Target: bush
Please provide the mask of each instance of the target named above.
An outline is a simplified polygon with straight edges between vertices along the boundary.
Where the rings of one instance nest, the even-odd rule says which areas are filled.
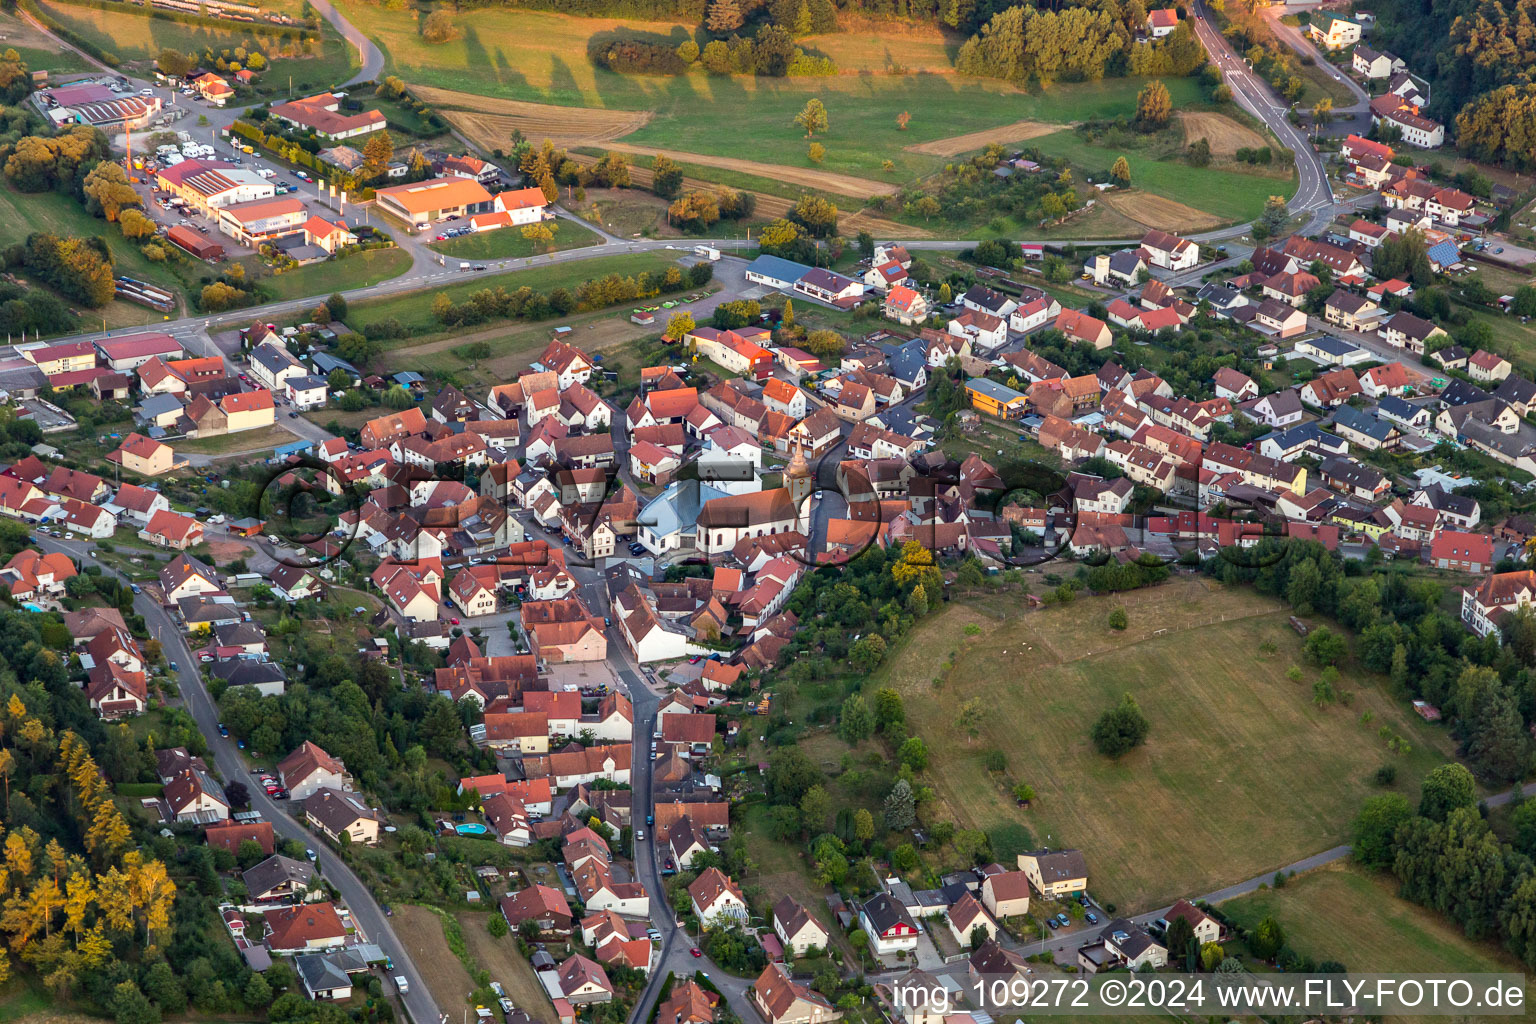
[[[1111,611],[1108,617],[1108,624],[1113,630],[1122,631],[1126,629],[1128,625],[1128,618],[1125,609],[1117,607]]]

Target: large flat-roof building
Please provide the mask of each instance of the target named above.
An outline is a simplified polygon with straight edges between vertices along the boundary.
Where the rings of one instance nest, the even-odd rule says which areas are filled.
[[[467,178],[447,177],[384,188],[377,191],[376,196],[380,209],[404,221],[412,228],[420,228],[449,215],[465,216],[490,211],[495,200],[479,182]]]
[[[219,228],[223,233],[245,245],[254,247],[303,233],[303,226],[309,215],[302,202],[295,198],[283,197],[236,204],[220,208],[217,212]]]
[[[274,184],[253,171],[235,167],[227,162],[195,160],[186,160],[157,172],[157,184],[184,201],[202,215],[225,206],[272,198],[276,195]]]

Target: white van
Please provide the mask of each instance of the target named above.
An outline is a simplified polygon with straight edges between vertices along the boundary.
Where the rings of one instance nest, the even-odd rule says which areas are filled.
[[[409,991],[409,987],[407,979],[402,975],[396,975],[393,979],[398,992],[403,995]]]

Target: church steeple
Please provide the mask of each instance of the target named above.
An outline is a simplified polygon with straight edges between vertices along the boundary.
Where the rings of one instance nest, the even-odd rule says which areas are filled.
[[[793,456],[783,472],[783,485],[789,492],[797,509],[810,497],[814,487],[814,479],[812,471],[805,457],[801,443],[797,439],[794,443]]]

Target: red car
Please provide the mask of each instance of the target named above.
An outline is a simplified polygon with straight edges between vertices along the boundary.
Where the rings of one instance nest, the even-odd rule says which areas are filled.
[[[702,955],[701,949],[697,947],[693,947],[690,951],[692,956],[699,959]]]

